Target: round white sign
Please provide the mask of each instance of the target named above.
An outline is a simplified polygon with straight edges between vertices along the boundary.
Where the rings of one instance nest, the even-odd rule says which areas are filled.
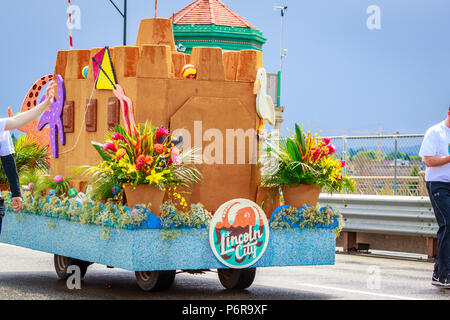
[[[210,225],[209,234],[210,245],[217,259],[225,265],[231,268],[247,268],[254,264],[261,258],[265,251],[269,242],[269,224],[263,210],[255,203],[247,199],[235,199],[228,202],[219,207],[213,217]]]

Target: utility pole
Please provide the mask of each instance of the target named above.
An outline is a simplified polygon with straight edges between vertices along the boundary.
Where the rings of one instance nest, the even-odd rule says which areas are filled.
[[[286,6],[274,6],[274,10],[280,10],[281,14],[281,25],[280,44],[280,70],[282,73],[283,65],[283,60],[286,56],[287,55],[287,51],[283,49],[283,42],[284,20],[285,12],[287,11],[288,7]]]
[[[277,104],[280,108],[281,104],[281,83],[283,67],[283,60],[287,55],[287,50],[283,49],[283,39],[284,23],[284,19],[285,13],[289,7],[285,6],[279,6],[275,5],[273,10],[280,10],[281,14],[281,23],[280,44],[280,70],[278,73],[278,78],[277,83],[278,81],[277,100]]]
[[[127,44],[127,0],[124,0],[124,6],[123,13],[119,8],[113,1],[114,0],[109,0],[122,17],[124,21],[123,30],[123,45],[126,46]]]

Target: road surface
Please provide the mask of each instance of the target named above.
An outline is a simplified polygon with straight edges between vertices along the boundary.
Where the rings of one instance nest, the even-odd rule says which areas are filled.
[[[258,269],[254,284],[247,290],[237,292],[224,290],[219,281],[216,273],[208,273],[200,275],[178,274],[171,289],[162,293],[148,293],[140,291],[136,283],[133,272],[117,269],[109,269],[105,266],[99,265],[90,266],[79,290],[69,290],[65,281],[58,280],[53,265],[53,256],[49,254],[7,245],[0,244],[0,300],[102,299],[136,299],[219,300],[223,299],[230,300],[238,299],[253,300],[312,300],[344,300],[348,299],[365,300],[381,299],[386,300],[423,299],[450,300],[450,290],[438,289],[430,285],[433,264],[425,261],[385,258],[357,255],[337,254],[335,266],[290,267]]]

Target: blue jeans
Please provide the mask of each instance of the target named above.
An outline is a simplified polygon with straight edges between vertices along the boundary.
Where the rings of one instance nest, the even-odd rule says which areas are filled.
[[[449,278],[450,274],[450,183],[440,182],[427,182],[427,188],[434,211],[439,228],[437,233],[438,245],[437,255],[434,272],[439,276],[440,279]]]
[[[1,233],[2,225],[2,221],[4,217],[5,213],[4,206],[4,200],[0,195],[0,235]]]

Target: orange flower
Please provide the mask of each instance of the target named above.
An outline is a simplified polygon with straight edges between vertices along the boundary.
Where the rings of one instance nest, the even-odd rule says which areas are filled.
[[[162,154],[164,151],[164,146],[161,144],[154,144],[154,149],[157,153]]]
[[[322,147],[321,150],[324,155],[328,155],[330,152],[329,148],[325,146],[326,147]]]
[[[150,165],[154,162],[154,158],[151,156],[146,156],[146,159],[145,157],[146,164]]]

